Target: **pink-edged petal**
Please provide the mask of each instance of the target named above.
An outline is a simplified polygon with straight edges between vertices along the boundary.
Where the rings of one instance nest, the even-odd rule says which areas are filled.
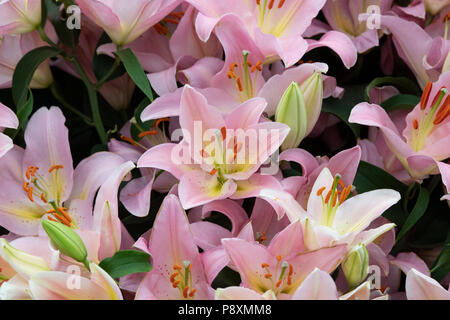
[[[277,234],[272,240],[268,248],[269,251],[275,256],[279,255],[285,259],[289,259],[289,258],[298,254],[304,251],[304,246],[302,226],[300,221],[296,221]]]
[[[401,252],[392,260],[390,262],[399,268],[403,273],[408,274],[411,269],[414,269],[419,272],[425,276],[430,277],[430,271],[425,262],[414,253],[412,252]]]
[[[144,153],[138,161],[137,165],[139,168],[143,168],[147,167],[161,169],[169,172],[179,180],[187,171],[191,170],[191,166],[181,163],[177,163],[173,161],[182,152],[181,158],[184,155],[185,149],[182,144],[166,143],[153,147]],[[190,160],[189,156],[187,160]]]
[[[280,183],[274,176],[255,173],[248,180],[236,181],[237,185],[237,189],[235,193],[232,197],[234,199],[242,199],[259,196],[261,190],[266,189],[278,190],[281,191],[282,187]],[[281,212],[281,208],[276,208],[277,212]]]
[[[298,149],[290,149],[285,151],[280,154],[279,161],[291,161],[299,164],[302,168],[302,176],[308,176],[312,172],[318,167],[318,163],[317,159],[305,150],[297,148]]]
[[[340,174],[344,183],[347,185],[351,185],[356,175],[359,164],[361,157],[361,147],[357,146],[350,149],[342,151],[331,158],[328,164],[329,169],[333,175]]]
[[[151,194],[155,173],[153,170],[153,174],[144,176],[133,180],[128,183],[122,190],[120,196],[120,200],[124,205],[127,210],[134,215],[138,217],[144,217],[148,215],[150,208],[150,202]]]
[[[218,212],[222,213],[227,216],[230,220],[232,225],[232,230],[231,232],[233,236],[237,236],[237,235],[243,227],[248,221],[248,216],[244,209],[238,204],[234,201],[227,199],[222,200],[218,200],[207,204],[203,206],[202,213],[203,218],[207,217],[212,212]]]
[[[24,170],[31,166],[36,166],[39,168],[38,173],[47,181],[52,182],[47,189],[47,199],[56,201],[57,205],[67,200],[71,192],[73,183],[73,162],[69,143],[68,130],[65,124],[65,117],[59,108],[55,107],[48,109],[44,107],[35,112],[28,124],[25,134],[26,147],[23,162]],[[54,166],[63,166],[63,168],[49,171]]]
[[[177,75],[177,79],[183,83],[191,86],[197,88],[206,88],[211,86],[211,81],[212,77],[216,74],[222,69],[224,64],[223,60],[213,57],[206,57],[197,61],[195,64],[188,68],[178,71]]]
[[[408,272],[405,285],[406,293],[408,300],[450,300],[450,292],[446,290],[435,280],[421,273],[415,269],[412,269]]]
[[[19,124],[18,118],[17,117],[13,111],[9,108],[1,103],[0,104],[0,128],[17,128]]]
[[[11,138],[4,134],[0,133],[0,157],[4,156],[7,152],[11,150],[14,146],[13,140]]]
[[[230,263],[230,259],[226,251],[220,246],[219,247],[204,251],[201,255],[202,260],[207,278],[208,283],[211,284],[220,272],[224,268]]]
[[[94,229],[101,234],[100,245],[99,259],[103,259],[111,256],[120,249],[121,243],[121,223],[118,214],[118,189],[124,177],[136,166],[130,161],[124,163],[113,171],[108,179],[101,186],[96,199],[94,209]]]
[[[389,189],[380,189],[357,195],[345,201],[338,207],[333,223],[333,228],[337,230],[342,234],[361,231],[368,227],[373,220],[379,217],[382,213],[400,200],[401,196],[397,191]]]
[[[264,189],[259,193],[259,197],[266,200],[270,203],[275,203],[283,208],[290,221],[293,222],[306,217],[306,212],[298,203],[288,192],[270,189]],[[282,215],[277,214],[279,219],[283,218],[283,213]]]
[[[217,178],[216,176],[212,176],[208,173],[200,170],[194,170],[186,173],[182,176],[178,188],[179,196],[184,208],[188,209],[205,204],[214,200],[218,200],[227,198],[234,194],[237,188],[236,183],[232,180],[228,180],[222,184]]]
[[[338,297],[336,285],[330,275],[327,273],[318,269],[314,269],[307,277],[296,291],[292,297],[292,300],[337,300]]]
[[[354,66],[357,60],[357,52],[356,48],[351,40],[348,36],[341,32],[335,31],[329,31],[321,37],[319,41],[309,40],[308,43],[308,51],[320,47],[328,47],[337,53],[343,62],[346,68],[349,69]]]
[[[29,201],[27,195],[23,189],[23,172],[21,164],[23,158],[24,150],[16,146],[0,159],[0,225],[10,231],[20,235],[37,235],[39,229],[41,217],[46,213],[38,204]]]
[[[178,116],[180,113],[180,104],[183,88],[179,88],[173,92],[167,94],[154,100],[149,106],[145,108],[141,114],[141,120],[145,121],[168,117]]]
[[[194,242],[203,250],[207,251],[215,248],[221,246],[221,240],[224,238],[232,238],[232,233],[223,227],[213,223],[205,221],[198,221],[200,222],[195,222],[190,225],[191,230],[194,238]]]

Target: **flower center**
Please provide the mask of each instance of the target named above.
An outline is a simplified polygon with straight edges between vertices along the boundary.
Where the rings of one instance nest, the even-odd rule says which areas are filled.
[[[281,36],[292,19],[298,10],[303,1],[293,1],[289,4],[286,4],[288,7],[287,9],[285,5],[285,0],[256,0],[257,9],[258,17],[258,24],[260,28],[264,33],[269,34],[275,35],[277,37]],[[274,15],[285,6],[285,14],[281,17],[278,15]]]
[[[354,186],[350,185],[346,186],[342,180],[340,175],[337,173],[330,189],[324,197],[324,191],[326,190],[326,186],[320,188],[317,192],[317,196],[322,198],[323,208],[325,214],[322,215],[323,219],[320,224],[330,227],[333,223],[334,217],[336,213],[337,209],[348,197],[353,190],[354,192]]]
[[[178,288],[180,292],[184,299],[193,299],[197,290],[193,287],[192,274],[192,264],[188,261],[184,261],[183,264],[184,267],[176,263],[173,267],[174,272],[171,274],[170,279],[173,288]]]
[[[228,78],[234,83],[240,99],[243,102],[254,97],[257,89],[256,86],[259,74],[262,73],[262,66],[263,62],[259,60],[253,63],[249,59],[249,52],[244,50],[243,53],[243,60],[242,64],[233,63],[229,66],[229,70],[227,74]]]
[[[275,272],[273,272],[273,268],[267,263],[262,263],[261,267],[264,271],[264,278],[270,280],[272,284],[272,289],[276,296],[280,293],[285,293],[289,292],[289,288],[292,284],[292,278],[294,274],[294,270],[292,265],[291,265],[286,261],[282,262],[282,258],[279,254],[276,258],[277,262],[275,266]]]
[[[169,36],[171,35],[167,24],[171,24],[178,25],[181,19],[184,15],[184,12],[172,12],[165,18],[156,24],[154,26],[155,30],[160,34],[165,36]]]
[[[51,187],[58,178],[59,171],[64,169],[64,165],[52,165],[47,172],[51,174],[50,179],[46,179],[41,175],[39,173],[39,167],[33,166],[28,167],[25,173],[26,180],[23,185],[23,189],[30,201],[33,202],[38,199],[45,205],[49,206],[51,208],[46,211],[49,220],[60,222],[71,228],[74,224],[66,208],[61,205],[60,197],[59,193],[55,194],[51,192]],[[52,197],[57,199],[50,198]]]
[[[416,152],[423,149],[425,146],[427,137],[432,133],[434,129],[448,118],[450,114],[450,95],[447,95],[448,91],[447,88],[443,87],[439,91],[434,98],[429,108],[427,108],[430,94],[432,88],[432,84],[430,81],[424,90],[420,104],[421,114],[419,119],[415,118],[412,123],[413,129],[411,137],[411,145]],[[446,94],[447,96],[443,104],[442,102]]]

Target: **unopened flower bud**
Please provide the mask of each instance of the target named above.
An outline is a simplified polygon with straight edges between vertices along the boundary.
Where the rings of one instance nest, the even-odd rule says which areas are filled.
[[[307,126],[305,136],[309,135],[314,128],[319,118],[322,109],[323,97],[323,80],[321,72],[315,72],[300,85],[300,89],[303,94],[304,99],[306,108],[307,118]]]
[[[369,255],[367,250],[364,244],[354,247],[348,254],[342,263],[342,269],[346,277],[349,287],[351,290],[355,288],[363,281],[364,281],[368,274],[369,259]]]
[[[288,125],[291,129],[288,135],[284,141],[281,148],[284,150],[298,147],[298,146],[305,136],[307,127],[307,116],[305,100],[298,84],[294,82],[292,82],[283,95],[277,108],[275,116],[275,121]]]
[[[52,243],[61,253],[74,259],[77,261],[82,262],[86,264],[87,258],[87,251],[85,246],[81,238],[75,231],[70,228],[58,222],[47,220],[42,220],[42,225],[44,229],[49,237]]]

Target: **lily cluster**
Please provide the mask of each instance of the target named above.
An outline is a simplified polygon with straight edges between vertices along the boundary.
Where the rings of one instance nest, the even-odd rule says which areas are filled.
[[[72,1],[8,0],[0,2],[0,89],[0,159],[0,299],[130,299],[337,300],[450,299],[449,237],[450,225],[450,1],[415,0],[403,7],[390,0],[183,0],[76,0]],[[366,82],[365,100],[352,89]],[[83,85],[81,95],[70,91],[66,84]],[[374,80],[364,76],[369,64]]]

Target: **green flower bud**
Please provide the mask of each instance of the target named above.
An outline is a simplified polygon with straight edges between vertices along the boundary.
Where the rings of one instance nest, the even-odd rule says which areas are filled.
[[[42,225],[44,229],[48,235],[52,243],[61,253],[74,259],[77,261],[87,264],[87,251],[85,246],[82,240],[78,234],[72,229],[58,222],[47,220],[42,220]]]
[[[364,281],[368,275],[369,259],[369,255],[367,250],[364,244],[356,246],[347,254],[347,256],[342,263],[342,269],[345,275],[350,289],[352,290],[357,287],[360,283]]]
[[[307,127],[307,116],[305,100],[298,84],[294,82],[292,82],[283,95],[276,110],[275,119],[278,122],[283,123],[289,126],[291,130],[280,148],[283,150],[299,147],[298,146],[305,136]]]
[[[307,121],[307,126],[305,136],[309,135],[315,126],[319,118],[322,109],[323,97],[323,83],[322,74],[319,72],[315,72],[300,85],[300,89],[303,94],[305,102],[306,107]]]

